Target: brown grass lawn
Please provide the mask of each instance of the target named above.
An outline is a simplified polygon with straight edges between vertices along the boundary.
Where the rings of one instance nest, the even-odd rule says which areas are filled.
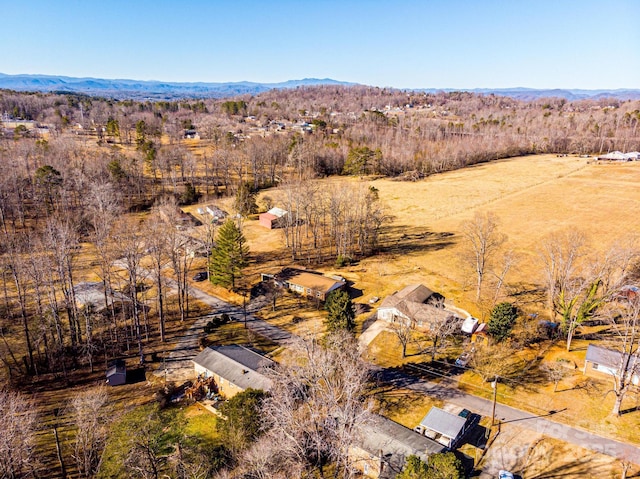
[[[423,394],[407,389],[381,389],[374,392],[374,411],[387,417],[411,429],[420,423],[420,422],[433,406],[442,407],[442,401],[431,398]]]
[[[616,478],[621,477],[621,463],[615,459],[602,454],[596,454],[590,451],[550,438],[543,438],[533,444],[527,452],[527,457],[520,461],[517,469],[523,477],[532,478],[561,477],[565,479],[593,479]],[[638,477],[640,470],[636,465],[629,469],[627,478]]]
[[[471,284],[474,278],[460,266],[460,224],[478,212],[493,212],[501,222],[500,230],[508,236],[510,247],[522,256],[518,267],[514,268],[508,283],[525,289],[540,282],[540,269],[536,259],[536,247],[547,234],[563,229],[576,228],[585,231],[595,249],[602,250],[619,238],[636,232],[640,227],[640,218],[632,214],[640,199],[640,163],[599,165],[582,158],[539,155],[497,161],[434,176],[414,183],[379,179],[369,183],[378,189],[380,197],[394,218],[389,227],[383,254],[365,260],[340,272],[364,292],[363,301],[373,296],[383,297],[411,283],[421,282],[439,291],[459,305],[480,314],[472,300]]]
[[[498,401],[537,414],[545,415],[552,411],[557,411],[549,418],[605,436],[618,439],[640,445],[640,410],[636,409],[640,404],[640,395],[633,391],[625,397],[622,410],[626,412],[619,418],[610,415],[614,400],[611,390],[612,384],[606,377],[596,378],[586,376],[581,372],[588,342],[579,340],[574,343],[571,353],[567,353],[562,345],[555,345],[537,350],[530,349],[515,353],[511,358],[515,366],[511,377],[498,385]],[[574,363],[578,367],[558,384],[557,392],[553,392],[554,386],[536,366],[541,361],[554,361],[560,358]],[[466,371],[459,380],[459,389],[491,399],[492,395],[491,386],[471,371]]]
[[[387,227],[380,254],[345,268],[323,267],[322,272],[341,274],[363,293],[355,301],[366,305],[372,296],[382,298],[411,283],[422,283],[442,293],[452,302],[476,314],[481,313],[472,300],[471,278],[460,263],[460,224],[477,212],[491,211],[499,217],[502,232],[509,236],[509,246],[521,255],[522,259],[508,280],[510,285],[521,289],[534,287],[539,283],[540,271],[536,261],[536,247],[544,236],[560,229],[577,228],[586,232],[595,250],[602,250],[619,238],[640,231],[640,217],[634,213],[640,200],[640,163],[598,165],[582,158],[539,155],[492,162],[431,177],[412,183],[381,179],[335,178],[316,180],[326,187],[337,181],[366,182],[379,190],[379,196],[394,219]],[[604,434],[638,442],[639,410],[626,414],[620,419],[609,418],[612,395],[604,396],[609,384],[586,379],[578,372],[561,384],[557,393],[551,392],[553,386],[543,382],[527,387],[501,385],[501,400],[519,407],[559,411],[557,418]],[[257,218],[245,221],[244,232],[252,253],[252,261],[247,271],[250,284],[257,282],[261,272],[272,272],[291,264],[279,230],[266,230],[258,225]],[[71,389],[54,381],[34,384],[30,389],[43,413],[41,441],[48,451],[53,451],[51,431],[54,407],[61,408],[77,389],[104,382],[101,364],[94,375],[78,374]],[[278,310],[274,313],[267,307],[261,313],[266,319],[297,334],[323,331],[322,319],[325,313],[292,297],[279,299]],[[407,391],[381,393],[379,402],[390,417],[410,426],[431,407],[428,398],[414,398]],[[384,334],[371,344],[369,353],[377,357],[376,361],[391,366],[428,361],[426,355],[399,359],[397,338]],[[149,400],[157,385],[143,382],[113,389],[115,405],[122,408]],[[263,338],[252,337],[237,323],[224,327],[211,341],[252,343],[266,352],[280,353],[276,346]],[[93,271],[97,270],[91,247],[83,244],[76,281],[97,279]],[[147,352],[168,350],[192,321],[181,323],[173,318],[168,325],[169,342],[163,346],[155,336]],[[203,282],[196,287],[242,305],[241,296]],[[486,395],[490,391],[478,389],[479,379],[465,373],[460,384],[472,392]],[[577,340],[570,357],[581,367],[586,345]],[[71,434],[67,425],[60,424],[66,458],[71,458],[67,442]],[[211,201],[232,214],[232,197]],[[195,259],[191,274],[206,267],[206,259]],[[624,407],[638,406],[638,398],[631,394]],[[57,463],[53,452],[46,466],[55,472]],[[525,305],[527,312],[542,311],[540,304]],[[564,354],[559,347],[544,353],[547,357]],[[369,313],[358,317],[358,332]],[[192,302],[193,309],[206,311],[205,306]],[[270,196],[277,202],[277,191],[264,191]],[[454,348],[445,354],[452,357],[458,352]],[[196,214],[197,205],[185,209]],[[152,288],[147,294],[153,299],[155,293]],[[525,353],[535,357],[539,351]]]

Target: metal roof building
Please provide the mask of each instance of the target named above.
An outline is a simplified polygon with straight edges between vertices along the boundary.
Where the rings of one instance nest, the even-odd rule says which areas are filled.
[[[467,422],[466,418],[453,414],[433,406],[426,416],[422,420],[420,424],[425,430],[425,435],[429,437],[433,436],[433,439],[450,448],[453,448],[458,439],[464,434]]]

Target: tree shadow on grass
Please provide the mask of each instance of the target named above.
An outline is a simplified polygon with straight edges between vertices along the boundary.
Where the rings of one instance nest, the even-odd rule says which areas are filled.
[[[453,239],[454,234],[450,232],[432,232],[424,228],[414,227],[403,225],[393,226],[383,228],[381,234],[386,240],[377,247],[378,253],[385,254],[401,254],[405,255],[415,252],[436,251],[455,244]]]

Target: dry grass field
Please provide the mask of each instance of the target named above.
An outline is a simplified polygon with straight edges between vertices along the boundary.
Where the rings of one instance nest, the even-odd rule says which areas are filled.
[[[472,301],[471,285],[474,278],[460,266],[460,224],[478,212],[493,212],[500,222],[500,231],[508,236],[508,246],[521,256],[519,263],[511,272],[507,282],[524,290],[540,282],[540,269],[536,255],[537,246],[544,237],[553,232],[569,229],[579,229],[586,234],[595,250],[602,250],[617,240],[640,230],[640,218],[633,213],[640,201],[640,163],[599,164],[585,158],[538,155],[497,161],[434,176],[418,182],[401,182],[388,179],[377,179],[369,183],[378,189],[380,198],[393,217],[382,254],[339,271],[364,292],[363,301],[373,296],[383,297],[411,283],[421,282],[439,291],[459,305],[479,314]],[[260,234],[258,244],[250,241],[260,249],[273,245],[277,233]],[[332,178],[321,182],[357,181]],[[253,234],[248,223],[248,237]]]
[[[508,280],[511,286],[526,289],[534,288],[540,277],[535,251],[542,238],[554,231],[573,228],[582,230],[588,235],[595,250],[603,250],[615,240],[640,231],[640,220],[634,211],[640,203],[640,163],[598,164],[582,158],[541,155],[497,161],[430,177],[419,182],[403,182],[386,179],[329,178],[316,181],[328,189],[335,181],[366,182],[376,188],[392,219],[387,227],[380,254],[343,269],[328,265],[317,269],[346,277],[363,294],[355,300],[366,304],[374,296],[382,298],[411,283],[421,283],[441,292],[452,302],[476,314],[480,313],[473,301],[472,280],[460,263],[460,224],[478,212],[492,212],[500,219],[500,230],[509,237],[509,246],[520,254],[522,259]],[[517,391],[520,400],[548,410],[560,410],[582,400],[599,425],[598,432],[634,440],[639,422],[637,412],[625,415],[619,422],[601,415],[603,408],[608,409],[611,398],[597,400],[576,374],[554,394],[548,385]],[[291,263],[283,244],[282,231],[262,229],[255,218],[245,221],[244,232],[251,250],[252,261],[248,270],[250,283],[258,282],[260,272],[272,272]],[[264,318],[297,334],[322,331],[323,312],[294,298],[283,299],[274,313],[267,306],[262,313]],[[432,404],[428,398],[415,397],[405,391],[385,391],[378,394],[378,406],[392,418],[408,425],[423,416]],[[33,386],[47,425],[53,420],[53,407],[59,407],[80,388],[103,381],[103,371],[98,372],[76,383],[72,389]],[[281,354],[274,343],[250,335],[237,324],[227,326],[208,338],[212,342],[241,342],[253,344],[266,352]],[[113,401],[123,408],[148,401],[160,384],[139,383],[119,389]],[[395,337],[382,335],[370,348],[385,364],[397,366],[419,360],[416,356],[403,360],[389,351],[397,350]],[[85,243],[78,261],[78,280],[96,280],[94,249]],[[168,323],[168,345],[161,345],[156,339],[146,352],[165,353],[189,325],[174,318]],[[239,304],[243,303],[241,297],[203,281],[193,286]],[[68,454],[72,427],[63,423],[61,432],[64,450]],[[233,198],[210,200],[231,214]],[[549,462],[547,471],[530,469],[534,477],[555,477],[548,473],[557,466]],[[577,341],[573,358],[579,365],[584,356],[584,346]],[[482,395],[473,378],[464,377],[470,391]],[[52,439],[47,428],[38,440],[50,448]],[[194,260],[192,273],[206,268],[206,259]],[[192,309],[207,313],[208,307],[194,302]],[[268,195],[277,202],[277,191],[264,191],[261,196]],[[46,459],[49,467],[56,468],[54,455]],[[508,402],[513,392],[505,389],[503,401]],[[367,313],[358,318],[358,332],[365,317]],[[197,215],[195,205],[184,209]],[[156,296],[152,287],[148,292],[150,299]],[[539,306],[529,304],[530,313]]]

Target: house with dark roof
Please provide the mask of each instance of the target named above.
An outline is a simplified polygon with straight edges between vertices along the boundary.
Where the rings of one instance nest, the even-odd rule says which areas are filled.
[[[381,478],[386,479],[391,479],[401,472],[407,457],[411,455],[415,455],[426,461],[429,455],[441,452],[445,450],[444,446],[401,425],[380,415],[373,415],[372,420],[363,430],[359,441],[349,448],[349,457],[353,468],[364,477],[375,479]]]
[[[456,314],[444,308],[444,297],[440,294],[420,284],[410,285],[395,293],[385,298],[380,305],[377,314],[379,319],[385,320],[389,322],[406,322],[411,324],[414,328],[427,331],[432,328],[432,325],[446,321],[451,321],[457,319]]]
[[[275,364],[272,360],[243,346],[235,345],[215,346],[208,347],[194,358],[194,368],[197,374],[206,378],[213,377],[218,391],[224,395],[227,399],[249,388],[260,389],[266,391],[270,390],[273,382],[264,374],[264,370]]]
[[[454,449],[466,431],[469,423],[467,417],[450,413],[444,410],[434,406],[422,420],[416,428],[418,432],[450,449]]]
[[[618,375],[622,368],[626,369],[633,385],[640,386],[640,356],[637,354],[631,355],[592,344],[590,344],[587,350],[583,372],[584,374],[596,376],[614,376]]]

